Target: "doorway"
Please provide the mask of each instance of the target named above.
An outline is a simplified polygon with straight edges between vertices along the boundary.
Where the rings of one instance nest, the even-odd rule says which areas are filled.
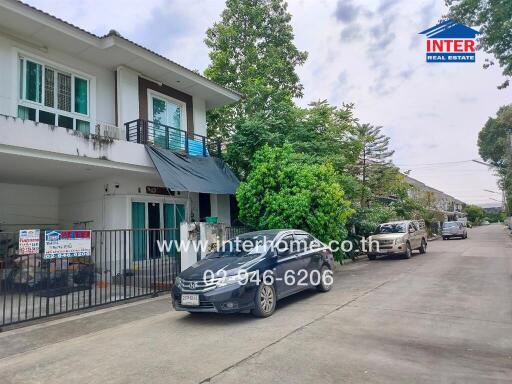
[[[199,193],[199,211],[200,221],[203,222],[205,221],[205,218],[211,216],[211,207],[210,194],[204,193]]]
[[[157,242],[160,240],[160,203],[148,203],[148,228],[150,229],[149,234],[149,258],[156,258],[160,257],[160,255]]]

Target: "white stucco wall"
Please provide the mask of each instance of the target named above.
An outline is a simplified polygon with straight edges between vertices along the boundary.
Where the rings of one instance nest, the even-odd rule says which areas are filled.
[[[212,194],[210,195],[211,211],[211,215],[214,217],[218,217],[218,222],[226,224],[229,227],[231,222],[230,213],[230,204],[229,195]]]
[[[108,160],[117,163],[122,163],[128,166],[137,166],[154,168],[153,164],[143,145],[122,140],[114,140],[110,142],[101,142],[92,138],[88,138],[75,131],[59,127],[54,127],[16,118],[4,117],[0,116],[0,152],[2,152],[2,145],[8,146],[12,149],[16,148],[20,153],[38,151],[44,151],[73,157],[77,160],[86,162],[92,159]],[[105,166],[114,166],[114,164],[104,163]],[[43,152],[39,156],[46,156]]]
[[[18,184],[0,183],[0,230],[11,232],[15,232],[22,228],[45,228],[52,227],[52,224],[58,224],[59,220],[59,189],[54,187],[48,187]]]
[[[60,189],[59,215],[61,225],[67,228],[74,228],[76,222],[92,221],[86,227],[92,229],[127,229],[132,227],[131,218],[131,201],[146,202],[153,202],[161,204],[168,203],[180,203],[186,205],[188,218],[191,211],[198,211],[198,203],[197,194],[180,192],[173,196],[146,194],[146,186],[164,186],[158,177],[142,177],[138,176],[130,177],[123,177],[114,177],[77,184]]]
[[[194,130],[195,134],[201,135],[203,136],[207,136],[206,110],[205,101],[199,97],[193,96],[193,112]]]

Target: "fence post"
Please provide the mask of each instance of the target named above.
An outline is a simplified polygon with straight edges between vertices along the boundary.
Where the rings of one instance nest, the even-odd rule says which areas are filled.
[[[185,154],[189,155],[189,138],[187,133],[183,133],[185,137]]]
[[[126,288],[127,290],[126,281],[127,276],[126,265],[127,265],[126,258],[127,254],[126,245],[126,230],[124,230],[123,233],[123,298],[126,299]]]
[[[156,254],[156,248],[155,250],[156,238],[154,230],[150,230],[150,236],[152,247],[150,255],[150,259],[153,263],[152,267],[153,277],[153,292],[152,297],[157,297],[158,295],[156,277],[157,279],[156,262],[157,259]]]
[[[207,156],[206,142],[206,138],[204,135],[202,138],[202,148],[203,156]]]

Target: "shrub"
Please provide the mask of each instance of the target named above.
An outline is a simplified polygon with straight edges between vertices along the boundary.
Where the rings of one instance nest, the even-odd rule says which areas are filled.
[[[332,240],[341,241],[346,238],[346,220],[354,212],[350,207],[349,201],[345,199],[341,185],[337,182],[338,178],[331,164],[310,164],[303,155],[294,153],[290,144],[285,146],[272,148],[265,146],[256,153],[251,164],[251,170],[245,182],[241,183],[236,195],[240,211],[240,218],[247,224],[259,229],[295,228],[304,230],[309,232],[324,242],[328,242]]]

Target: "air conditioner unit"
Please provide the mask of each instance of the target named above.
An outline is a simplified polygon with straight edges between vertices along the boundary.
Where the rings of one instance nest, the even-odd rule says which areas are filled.
[[[100,136],[116,139],[124,140],[126,135],[125,136],[125,131],[124,127],[119,127],[108,123],[98,122],[96,125],[96,134]]]

